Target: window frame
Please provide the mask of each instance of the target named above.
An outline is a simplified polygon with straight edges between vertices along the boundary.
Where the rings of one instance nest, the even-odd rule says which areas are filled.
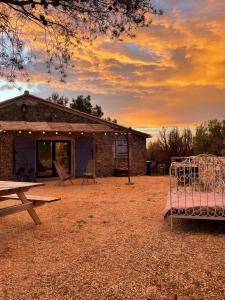
[[[123,136],[124,137],[119,137],[115,139],[115,157],[127,157],[128,155],[128,150],[127,139]],[[123,147],[123,145],[125,150],[126,148],[126,152],[123,151],[119,153],[118,149],[119,147]],[[123,142],[122,141],[126,144],[122,145],[118,145],[119,142]]]
[[[67,143],[68,145],[68,149],[69,167],[69,174],[71,174],[71,168],[72,164],[71,155],[71,140],[55,139],[42,139],[40,140],[36,140],[36,174],[37,178],[53,178],[58,176],[57,172],[53,163],[54,159],[55,161],[56,151],[56,146],[55,144],[59,142]],[[38,173],[38,145],[45,142],[45,143],[47,142],[51,143],[52,147],[52,153],[51,157],[52,165],[52,175],[48,176],[40,176]]]

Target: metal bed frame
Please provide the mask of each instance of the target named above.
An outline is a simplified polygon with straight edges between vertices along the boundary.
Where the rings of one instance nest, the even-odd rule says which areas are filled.
[[[170,185],[168,196],[167,206],[164,212],[164,217],[170,217],[171,227],[172,228],[174,218],[189,219],[225,220],[225,157],[218,157],[211,155],[202,154],[197,156],[192,156],[180,159],[181,158],[173,158],[171,164],[169,173]]]

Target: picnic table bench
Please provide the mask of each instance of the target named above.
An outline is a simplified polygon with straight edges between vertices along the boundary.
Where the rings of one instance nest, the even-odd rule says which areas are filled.
[[[29,214],[33,220],[35,224],[41,224],[41,221],[38,216],[34,208],[41,205],[55,201],[60,200],[60,198],[55,197],[51,197],[31,195],[25,195],[25,192],[34,187],[41,186],[45,185],[42,183],[32,183],[24,182],[4,181],[0,181],[0,201],[11,200],[19,200],[22,202],[21,204],[0,208],[0,217],[1,217],[17,213],[26,210]]]

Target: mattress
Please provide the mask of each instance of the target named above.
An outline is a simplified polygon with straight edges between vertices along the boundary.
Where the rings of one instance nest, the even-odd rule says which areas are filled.
[[[225,193],[203,192],[190,191],[184,192],[177,191],[175,192],[168,193],[167,202],[166,206],[163,212],[163,216],[166,217],[173,215],[173,217],[179,216],[180,217],[216,217],[225,217]]]

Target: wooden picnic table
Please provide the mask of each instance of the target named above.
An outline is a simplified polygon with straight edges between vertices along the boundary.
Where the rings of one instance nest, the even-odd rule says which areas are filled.
[[[58,200],[60,200],[60,198],[49,197],[45,197],[29,195],[24,194],[33,187],[42,186],[45,184],[41,183],[20,182],[8,181],[0,181],[0,201],[10,200],[20,200],[22,203],[18,205],[8,206],[9,207],[0,208],[0,217],[5,216],[27,210],[27,211],[33,220],[35,224],[41,224],[41,221],[38,216],[34,208],[35,206]]]

